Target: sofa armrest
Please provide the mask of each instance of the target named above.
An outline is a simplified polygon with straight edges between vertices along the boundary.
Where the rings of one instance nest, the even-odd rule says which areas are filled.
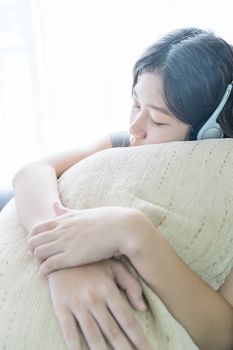
[[[12,197],[13,199],[14,194],[12,189],[6,188],[0,188],[0,212],[2,209],[7,203]]]

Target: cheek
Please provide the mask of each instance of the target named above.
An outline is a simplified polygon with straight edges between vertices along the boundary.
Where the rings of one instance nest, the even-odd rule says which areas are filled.
[[[177,138],[182,141],[189,140],[190,134],[192,129],[189,125],[185,124],[180,124],[182,125],[178,125],[176,131]]]
[[[181,141],[185,139],[185,135],[184,131],[182,132],[178,127],[178,129],[171,126],[167,127],[157,127],[151,128],[148,134],[148,142],[151,143],[156,144],[169,142],[174,141]]]
[[[168,133],[169,132],[161,127],[152,127],[152,129],[151,127],[147,133],[147,139],[148,143],[155,144],[164,143],[162,142],[167,142],[169,138]]]

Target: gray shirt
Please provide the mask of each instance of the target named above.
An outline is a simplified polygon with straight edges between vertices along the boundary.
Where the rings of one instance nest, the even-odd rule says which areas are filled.
[[[116,132],[112,132],[110,135],[110,137],[112,145],[113,148],[118,147],[128,147],[130,142],[130,136],[129,132],[125,131],[120,131]]]

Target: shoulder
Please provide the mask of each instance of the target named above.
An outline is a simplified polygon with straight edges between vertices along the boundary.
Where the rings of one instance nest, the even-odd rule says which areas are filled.
[[[128,147],[130,142],[130,135],[128,131],[116,131],[118,132],[113,132],[109,134],[111,140],[112,146],[113,148],[118,147]]]

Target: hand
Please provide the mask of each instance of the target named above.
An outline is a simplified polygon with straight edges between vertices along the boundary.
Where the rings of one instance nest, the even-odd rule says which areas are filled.
[[[40,266],[39,271],[44,275],[56,270],[64,268],[82,265],[110,258],[114,256],[124,254],[128,246],[136,236],[137,226],[131,218],[134,209],[117,207],[105,207],[81,210],[71,210],[55,204],[54,208],[57,215],[61,215],[36,226],[32,231],[29,238],[29,246],[33,253],[37,262]]]
[[[56,316],[59,322],[64,338],[69,350],[82,350],[81,341],[76,323],[77,322],[81,330],[90,349],[99,350],[107,350],[106,339],[115,350],[130,350],[135,349],[152,350],[152,349],[130,309],[120,292],[119,287],[125,292],[128,300],[134,308],[140,311],[145,310],[145,304],[142,298],[142,291],[140,285],[131,273],[119,262],[111,260],[86,266],[57,271],[50,274],[48,278],[51,296]]]

